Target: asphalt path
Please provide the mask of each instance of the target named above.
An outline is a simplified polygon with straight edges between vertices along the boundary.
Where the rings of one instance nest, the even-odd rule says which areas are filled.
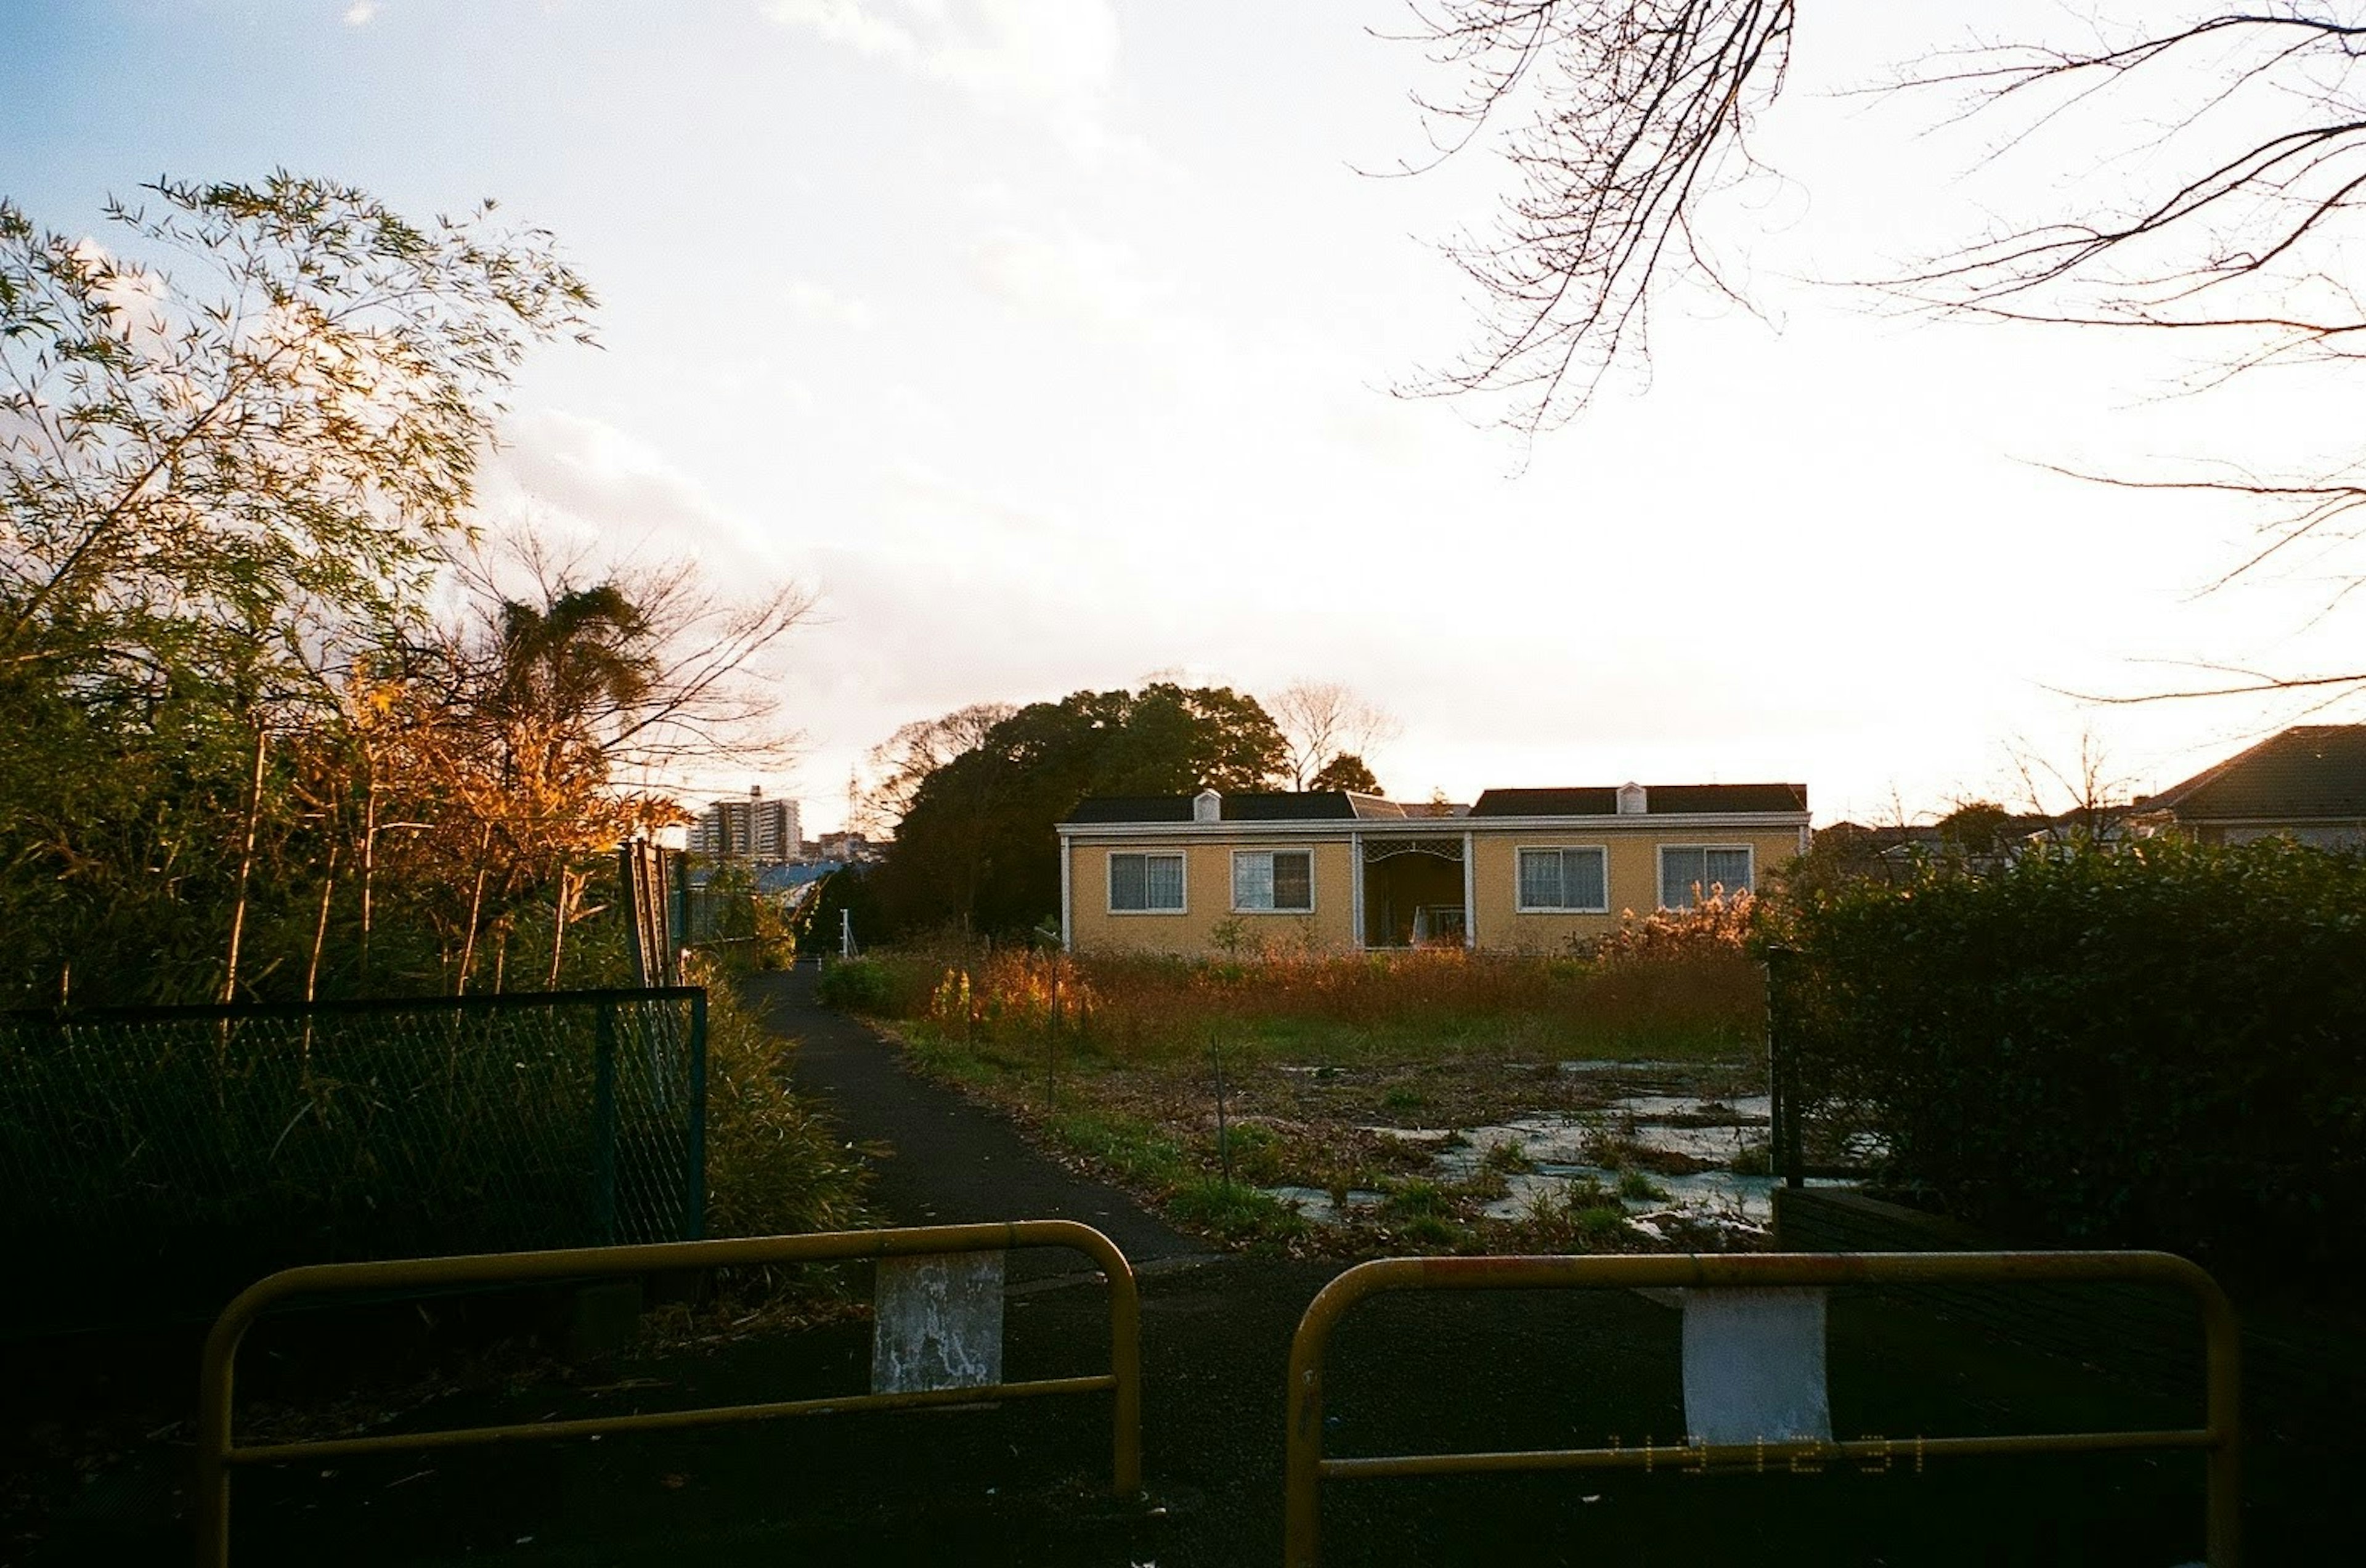
[[[1209,1257],[1205,1245],[1166,1225],[1118,1188],[1074,1174],[1032,1148],[1008,1122],[976,1106],[951,1089],[909,1070],[896,1049],[862,1024],[815,1001],[816,971],[802,964],[794,970],[753,976],[742,989],[771,1028],[796,1042],[790,1072],[794,1089],[826,1111],[851,1142],[872,1148],[870,1201],[885,1224],[914,1225],[1061,1218],[1087,1224],[1108,1235],[1141,1272]],[[1076,1255],[1031,1249],[1008,1259],[1008,1277],[1021,1281],[1077,1272]]]

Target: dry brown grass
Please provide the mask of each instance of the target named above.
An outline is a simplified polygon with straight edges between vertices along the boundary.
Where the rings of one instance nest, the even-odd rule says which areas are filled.
[[[1281,1061],[1424,1055],[1438,1050],[1569,1057],[1622,1055],[1697,1060],[1752,1054],[1763,1033],[1763,982],[1760,965],[1743,951],[1729,916],[1723,929],[1670,930],[1677,917],[1631,923],[1628,934],[1583,957],[1504,956],[1439,948],[1338,957],[1287,953],[1249,960],[1063,955],[1018,951],[915,953],[884,960],[901,970],[898,1011],[961,1040],[1017,1045],[1055,1033],[1115,1062],[1144,1066],[1219,1043]]]

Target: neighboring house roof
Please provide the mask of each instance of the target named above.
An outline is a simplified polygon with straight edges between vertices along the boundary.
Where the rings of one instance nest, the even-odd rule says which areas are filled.
[[[2284,731],[2181,783],[2136,803],[2139,812],[2165,811],[2183,821],[2205,820],[2292,822],[2366,818],[2366,725],[2296,727]]]
[[[1644,785],[1646,815],[1762,812],[1805,812],[1808,808],[1807,785],[1800,784]],[[1580,786],[1558,788],[1492,789],[1482,793],[1469,812],[1474,818],[1504,817],[1617,816],[1617,786]]]

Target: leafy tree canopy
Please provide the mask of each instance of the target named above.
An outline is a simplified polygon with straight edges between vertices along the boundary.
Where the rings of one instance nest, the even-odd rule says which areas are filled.
[[[1349,791],[1379,796],[1385,794],[1379,781],[1360,755],[1353,752],[1341,752],[1332,757],[1310,780],[1309,788],[1318,791]]]
[[[415,612],[441,542],[462,532],[477,464],[503,409],[498,398],[528,344],[558,333],[582,336],[592,296],[539,231],[490,233],[490,202],[465,220],[414,226],[355,187],[276,172],[260,184],[156,182],[145,206],[107,205],[123,248],[43,229],[0,199],[0,669],[39,664],[81,684],[106,679],[150,688],[175,676],[227,681],[254,703],[263,666],[304,667],[323,635]]]
[[[990,726],[976,743],[930,772],[914,788],[880,879],[884,913],[904,931],[957,924],[989,932],[1022,932],[1059,908],[1055,825],[1085,797],[1100,795],[1177,795],[1211,787],[1228,792],[1276,788],[1285,784],[1287,747],[1272,718],[1256,699],[1225,688],[1151,682],[1139,691],[1078,692],[1056,703],[1030,704]]]

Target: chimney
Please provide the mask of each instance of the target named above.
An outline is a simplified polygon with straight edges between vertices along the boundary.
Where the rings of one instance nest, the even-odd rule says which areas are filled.
[[[1616,813],[1621,816],[1648,814],[1647,790],[1639,784],[1629,782],[1617,788]]]
[[[1221,819],[1222,795],[1211,787],[1198,793],[1193,798],[1193,821],[1215,823]]]

